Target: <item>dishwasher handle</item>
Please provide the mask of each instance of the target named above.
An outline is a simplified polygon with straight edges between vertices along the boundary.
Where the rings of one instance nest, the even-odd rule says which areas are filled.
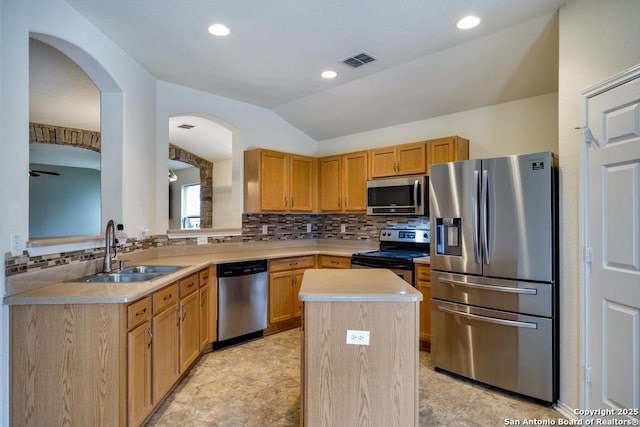
[[[229,277],[233,277],[256,274],[264,272],[267,272],[267,260],[255,260],[253,261],[246,261],[242,262],[221,264],[217,265],[217,274],[218,278]]]

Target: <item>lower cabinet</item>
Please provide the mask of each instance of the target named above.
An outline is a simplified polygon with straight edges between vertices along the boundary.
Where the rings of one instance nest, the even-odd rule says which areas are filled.
[[[200,333],[199,329],[200,323],[200,305],[199,298],[198,273],[181,280],[180,281],[181,294],[179,306],[180,318],[179,332],[180,348],[180,372],[185,372],[200,354]]]
[[[178,285],[175,283],[153,294],[154,310],[152,322],[153,339],[152,352],[152,400],[154,405],[158,404],[172,387],[180,376],[179,363],[179,330],[178,293]]]
[[[429,265],[416,265],[416,288],[423,294],[423,299],[420,304],[420,340],[428,347],[430,346],[431,330],[431,322],[430,318],[431,306],[430,298],[431,294],[430,287],[431,289],[430,274],[431,270]]]
[[[269,325],[300,317],[302,312],[302,304],[298,299],[298,295],[302,280],[303,274],[306,269],[315,267],[315,261],[314,256],[306,256],[272,260],[269,263],[269,303],[268,314]]]
[[[152,341],[151,320],[151,299],[147,297],[127,307],[128,311],[127,354],[128,376],[127,380],[128,396],[128,417],[129,425],[140,425],[152,411],[151,381],[151,365],[152,361],[151,354]]]

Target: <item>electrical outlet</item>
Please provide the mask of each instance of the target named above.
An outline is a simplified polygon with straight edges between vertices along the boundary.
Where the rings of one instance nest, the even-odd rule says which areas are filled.
[[[21,256],[24,250],[24,244],[23,240],[22,235],[18,234],[12,234],[11,237],[10,248],[12,257],[13,256]]]
[[[359,345],[364,345],[368,346],[370,339],[370,331],[351,330],[347,330],[346,337],[346,344]]]
[[[268,226],[266,225],[262,225],[262,234],[266,235],[268,232]]]
[[[311,224],[312,223],[307,223],[306,225],[306,229],[307,233],[310,233],[312,229]]]
[[[200,237],[197,237],[197,245],[204,245],[208,243],[208,237],[204,236]]]
[[[346,224],[341,224],[340,228],[340,232],[343,233],[347,232],[346,231]]]

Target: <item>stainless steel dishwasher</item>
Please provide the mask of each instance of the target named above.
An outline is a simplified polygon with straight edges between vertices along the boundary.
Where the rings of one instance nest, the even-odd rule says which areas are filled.
[[[218,340],[223,341],[264,330],[267,326],[268,272],[267,274],[267,260],[250,261],[224,264],[217,265],[218,291]]]

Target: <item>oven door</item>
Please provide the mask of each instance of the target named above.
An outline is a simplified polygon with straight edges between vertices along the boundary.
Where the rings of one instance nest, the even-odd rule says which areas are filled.
[[[351,265],[352,269],[381,268],[385,268],[390,270],[408,283],[414,286],[413,275],[413,270],[408,269],[399,267],[394,268],[394,267],[375,265],[375,263],[368,263],[367,261],[357,260],[356,261],[352,260]]]

